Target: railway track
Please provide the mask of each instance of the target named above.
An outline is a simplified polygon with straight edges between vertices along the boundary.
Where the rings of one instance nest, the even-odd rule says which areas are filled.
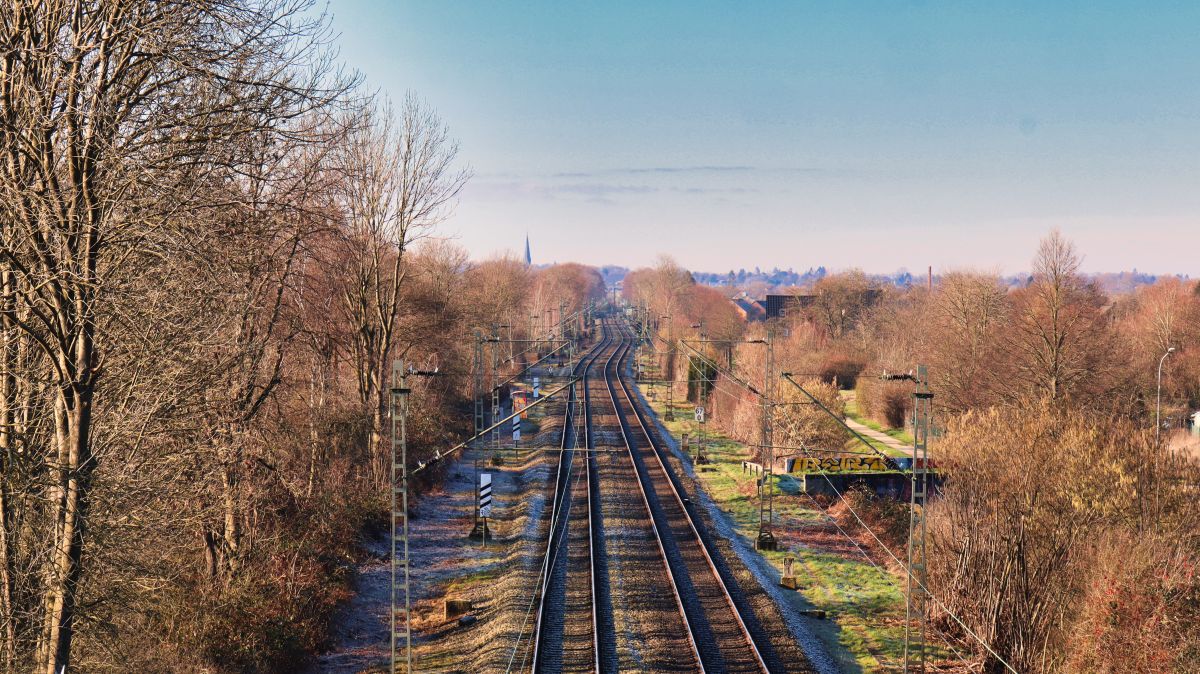
[[[568,393],[547,548],[532,649],[532,672],[599,672],[600,642],[597,615],[597,579],[603,580],[603,575],[595,573],[596,539],[594,533],[593,500],[592,488],[593,464],[590,413],[587,404],[588,374],[594,362],[609,348],[612,341],[606,331],[600,343],[582,358],[572,373],[581,377],[582,387],[573,384]],[[579,432],[578,412],[583,411],[582,439]],[[581,390],[583,406],[579,409]]]
[[[783,671],[718,553],[694,519],[689,499],[669,468],[640,408],[621,374],[632,351],[633,335],[626,327],[612,320],[605,322],[601,342],[581,360],[575,371],[582,379],[572,392],[572,401],[582,401],[583,419],[575,417],[568,403],[538,613],[533,640],[532,672],[610,672],[631,670],[730,673]]]
[[[724,577],[716,562],[718,556],[702,535],[690,510],[691,504],[666,464],[662,452],[628,386],[619,373],[632,351],[632,335],[622,326],[625,337],[622,354],[613,371],[606,373],[614,405],[622,424],[630,457],[638,472],[638,484],[659,534],[680,602],[687,620],[701,672],[770,672],[763,649],[747,624],[754,616],[735,596],[736,583]]]

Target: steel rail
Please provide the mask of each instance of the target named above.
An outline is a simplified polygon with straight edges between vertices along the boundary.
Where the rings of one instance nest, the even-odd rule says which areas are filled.
[[[579,399],[574,382],[567,401],[563,431],[560,442],[560,454],[555,483],[555,492],[548,536],[539,583],[540,593],[534,629],[531,672],[540,672],[540,661],[545,624],[544,617],[549,589],[550,579],[561,538],[567,534],[568,521],[563,519],[561,509],[569,487],[570,475],[573,465],[573,453],[567,446],[575,420],[571,410],[572,402]],[[588,371],[602,352],[611,346],[612,338],[606,332],[601,341],[581,358],[573,370],[573,375],[583,372],[581,379],[586,389],[586,377]],[[587,428],[585,407],[585,449],[590,445],[591,438]],[[591,578],[593,597],[593,623],[595,625],[594,578]],[[589,547],[591,526],[589,521]],[[585,472],[587,462],[585,458]]]
[[[596,510],[599,506],[599,493],[593,500],[593,465],[596,456],[591,451],[595,445],[592,424],[592,414],[588,381],[588,374],[585,370],[583,378],[584,401],[583,403],[584,417],[585,448],[589,451],[585,454],[584,471],[584,478],[587,483],[587,518],[589,574],[589,592],[591,600],[591,615],[593,642],[593,672],[602,672],[599,613],[601,603],[597,593],[597,557],[595,527],[596,517]]]
[[[639,492],[646,510],[660,555],[677,607],[686,630],[686,635],[699,671],[703,673],[706,669],[697,641],[680,592],[674,570],[671,565],[666,549],[663,544],[662,533],[649,500],[645,485],[638,479]],[[604,368],[604,380],[616,416],[619,422],[621,415],[616,396],[609,372],[609,359]],[[641,473],[633,456],[633,446],[625,429],[625,423],[619,423],[622,438],[636,473],[640,478]],[[627,335],[623,334],[614,356],[620,354],[618,365],[623,361],[630,348]],[[617,380],[621,381],[618,373]]]
[[[760,650],[715,563],[707,543],[694,522],[687,504],[672,478],[671,473],[663,460],[661,448],[649,431],[641,411],[635,402],[624,379],[618,375],[617,379],[629,407],[650,449],[684,515],[685,522],[693,535],[710,571],[718,584],[722,595],[735,619],[740,630],[754,657],[754,661],[762,672],[770,672]],[[630,350],[627,345],[618,366],[626,360]]]

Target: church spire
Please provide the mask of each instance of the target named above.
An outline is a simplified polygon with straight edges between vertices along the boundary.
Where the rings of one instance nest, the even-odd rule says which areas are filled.
[[[525,243],[525,250],[524,259],[526,266],[531,266],[531,255],[529,237],[527,232]]]

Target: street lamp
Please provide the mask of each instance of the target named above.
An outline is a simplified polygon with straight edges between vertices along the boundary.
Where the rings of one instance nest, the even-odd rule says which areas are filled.
[[[1160,359],[1158,364],[1157,377],[1156,417],[1156,425],[1155,423],[1156,432],[1155,436],[1156,440],[1156,447],[1160,446],[1161,422],[1161,389],[1162,369],[1164,361],[1171,353],[1175,351],[1175,347],[1169,347]]]

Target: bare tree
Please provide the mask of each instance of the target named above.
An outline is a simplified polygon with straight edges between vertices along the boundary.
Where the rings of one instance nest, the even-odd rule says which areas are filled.
[[[1110,359],[1115,355],[1102,319],[1105,299],[1096,287],[1083,279],[1079,271],[1080,259],[1073,244],[1055,230],[1041,242],[1035,259],[1032,284],[1014,293],[1012,329],[1006,342],[1006,360],[1011,369],[1007,375],[1006,395],[1013,398],[1031,393],[1057,400],[1069,395],[1089,395],[1097,388],[1105,389],[1104,378],[1112,374]]]
[[[96,396],[105,370],[106,348],[114,339],[99,330],[113,292],[112,273],[133,251],[147,249],[163,239],[176,207],[190,202],[209,167],[226,164],[226,146],[256,134],[271,134],[286,119],[327,100],[319,86],[320,54],[312,39],[320,24],[301,18],[302,3],[284,0],[255,3],[161,3],[139,0],[114,1],[11,2],[0,25],[0,38],[22,55],[0,62],[0,202],[0,271],[6,280],[6,322],[40,352],[50,398],[51,449],[43,455],[47,546],[35,662],[41,671],[56,672],[69,665],[77,604],[83,574],[92,487],[100,462],[94,446]]]
[[[342,310],[353,335],[352,359],[357,377],[358,393],[369,429],[369,444],[376,480],[383,480],[382,430],[386,414],[385,383],[403,299],[401,291],[406,275],[406,253],[411,245],[447,216],[469,175],[453,166],[459,149],[436,114],[413,94],[407,95],[397,116],[386,102],[366,107],[346,145],[342,162],[344,174],[339,200],[345,218],[344,257],[346,264],[342,281]]]
[[[849,272],[823,277],[816,282],[813,289],[816,296],[814,303],[809,310],[819,324],[825,327],[831,337],[835,339],[841,338],[851,330],[872,302],[877,290],[861,271],[856,270]]]
[[[1010,309],[1007,292],[995,275],[954,272],[943,277],[932,299],[932,325],[935,336],[929,341],[931,370],[938,393],[939,406],[953,412],[962,412],[994,400],[994,376],[1000,344],[1000,333]]]

